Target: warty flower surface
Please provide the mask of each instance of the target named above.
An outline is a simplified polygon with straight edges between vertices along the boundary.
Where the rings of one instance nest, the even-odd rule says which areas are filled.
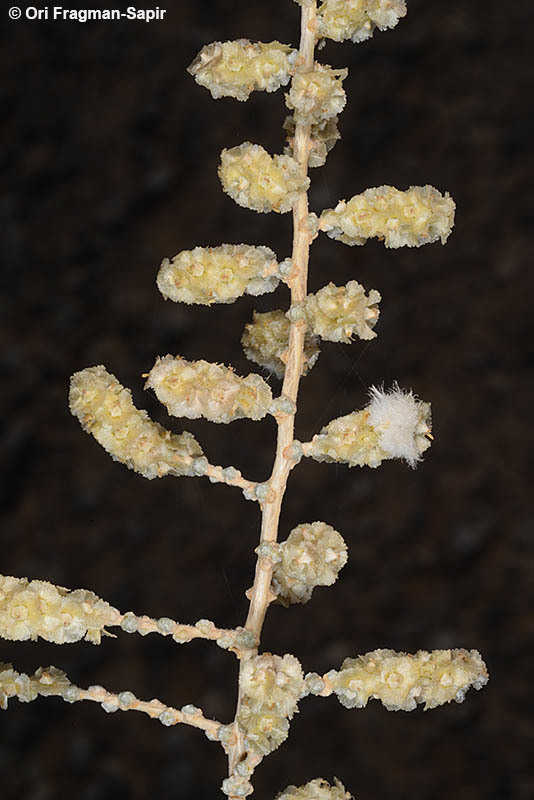
[[[300,524],[292,530],[286,541],[281,543],[278,552],[280,559],[273,567],[272,587],[280,602],[287,607],[293,603],[306,603],[311,597],[314,588],[318,586],[330,586],[337,580],[338,574],[347,561],[347,547],[341,535],[332,527],[323,522],[318,522]]]
[[[261,146],[246,142],[238,146],[222,150],[221,161],[218,172],[223,189],[238,205],[262,213],[273,211],[283,213],[290,211],[299,193],[309,187],[310,179],[302,173],[298,164],[293,158],[287,155],[278,155],[272,156]]]
[[[488,675],[486,667],[478,651],[461,649],[428,651],[419,651],[415,654],[399,653],[386,649],[378,649],[355,659],[345,659],[339,672],[333,671],[327,676],[340,702],[347,708],[365,708],[369,699],[379,699],[388,710],[414,711],[417,704],[424,704],[425,711],[452,701],[462,702],[469,688],[480,689],[487,683]]]
[[[294,656],[287,654],[282,657],[267,653],[250,658],[244,665],[239,680],[242,700],[237,722],[246,735],[248,746],[254,751],[265,755],[278,747],[288,734],[289,726],[288,721],[297,710],[297,702],[305,692],[304,677],[300,663]]]
[[[157,285],[162,295],[167,299],[188,304],[210,305],[214,303],[231,303],[244,294],[256,296],[274,291],[280,282],[276,272],[278,265],[275,253],[267,247],[263,246],[221,244],[216,247],[197,247],[192,250],[182,251],[171,260],[164,258],[157,276]]]
[[[337,116],[342,111],[346,104],[346,95],[341,83],[348,76],[348,69],[334,69],[327,65],[315,64],[313,70],[307,71],[298,71],[293,78],[290,91],[286,96],[286,106],[295,112],[295,117],[299,122],[307,124],[321,124]]]
[[[334,209],[327,209],[322,212],[320,219],[320,229],[326,232],[331,237],[349,245],[364,245],[368,239],[375,237],[383,241],[386,248],[417,247],[440,240],[444,245],[454,225],[455,204],[448,193],[442,194],[430,185],[420,187],[415,186],[403,191],[390,186],[384,186],[368,189],[346,201],[340,201]]]
[[[35,640],[39,637],[55,644],[73,643],[84,638],[88,641],[99,644],[106,625],[116,625],[120,616],[119,611],[90,591],[82,589],[71,591],[44,581],[6,576],[0,576],[0,637],[10,640]]]
[[[317,293],[308,295],[305,300],[304,305],[305,316],[310,330],[314,334],[327,341],[350,343],[354,333],[362,340],[369,340],[375,338],[377,334],[373,329],[377,321],[379,314],[378,304],[381,299],[380,293],[373,289],[366,295],[363,287],[355,281],[350,281],[344,286],[338,287],[332,282],[321,288]]]
[[[245,38],[233,41],[215,42],[204,46],[189,67],[188,71],[199,85],[209,89],[213,98],[232,97],[240,101],[246,101],[254,90],[275,91],[289,82],[294,62],[298,53],[289,46],[275,41],[268,43],[250,41]]]
[[[305,453],[318,461],[347,463],[350,467],[357,466],[377,467],[385,460],[395,458],[404,460],[413,468],[421,459],[421,455],[430,445],[431,427],[430,404],[420,401],[410,392],[405,392],[396,386],[388,392],[371,387],[371,403],[364,409],[333,420],[315,436]]]
[[[330,785],[327,781],[321,778],[317,778],[299,787],[294,786],[290,786],[277,796],[276,800],[351,800],[351,795],[345,789],[341,782],[336,777],[334,780],[334,785]]]
[[[247,324],[241,340],[245,354],[248,359],[267,369],[280,378],[284,378],[285,370],[285,364],[282,357],[288,347],[290,328],[290,323],[284,311],[279,310],[263,313],[253,312],[253,323]],[[303,376],[315,365],[320,353],[316,337],[307,331],[305,335],[304,350]]]
[[[313,168],[323,166],[326,162],[327,155],[341,137],[337,125],[338,117],[336,116],[311,125],[310,136],[310,150],[308,160],[308,167]],[[288,115],[284,122],[283,127],[286,132],[286,136],[288,144],[283,153],[293,157],[294,152],[294,137],[296,124],[294,115]]]
[[[145,387],[153,389],[158,399],[172,416],[194,419],[202,417],[217,423],[224,423],[243,418],[258,420],[263,418],[267,413],[272,400],[272,393],[270,387],[259,375],[252,373],[244,378],[235,374],[232,368],[202,360],[191,362],[177,356],[168,355],[158,358],[148,375]]]
[[[73,375],[70,382],[69,405],[72,414],[77,417],[84,430],[94,436],[101,446],[116,460],[149,479],[166,475],[193,476],[192,462],[197,458],[203,456],[203,452],[193,435],[187,432],[178,435],[165,430],[162,426],[150,419],[146,411],[137,409],[133,403],[130,390],[122,386],[115,377],[106,370],[103,365],[83,369]]]
[[[318,8],[318,35],[340,42],[350,39],[357,44],[372,37],[376,28],[382,31],[395,27],[400,19],[406,15],[407,11],[405,0],[324,0]]]

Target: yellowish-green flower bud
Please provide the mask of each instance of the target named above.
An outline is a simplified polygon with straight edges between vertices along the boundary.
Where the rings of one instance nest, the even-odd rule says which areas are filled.
[[[0,576],[0,637],[10,640],[35,640],[39,637],[56,644],[71,643],[84,639],[99,644],[106,625],[116,625],[120,616],[120,612],[90,591],[82,589],[71,591],[44,581],[4,576]]]
[[[367,408],[333,420],[315,436],[305,452],[317,461],[348,463],[349,467],[358,466],[378,467],[383,460],[396,458],[404,460],[413,468],[421,458],[422,453],[430,446],[431,430],[430,404],[420,401],[410,392],[405,392],[396,386],[388,392],[371,387],[371,400]]]
[[[173,301],[194,304],[210,305],[214,303],[231,303],[244,294],[257,296],[275,290],[279,284],[278,265],[275,253],[267,247],[261,246],[223,244],[217,247],[199,247],[181,252],[171,260],[164,258],[157,276],[158,288],[164,297]]]
[[[310,134],[310,150],[308,158],[308,165],[310,168],[323,166],[326,162],[327,155],[341,137],[337,125],[338,117],[333,117],[313,125],[312,124]],[[284,122],[283,127],[286,132],[286,136],[288,145],[283,152],[292,157],[293,157],[294,149],[295,119],[293,115],[288,115]]]
[[[243,418],[258,420],[263,418],[267,413],[272,400],[272,393],[270,387],[259,375],[252,373],[245,378],[237,376],[231,368],[201,360],[190,362],[182,358],[169,355],[158,359],[148,375],[145,387],[153,389],[159,401],[166,407],[169,415],[193,419],[203,417],[213,422],[224,423]]]
[[[293,529],[286,540],[280,544],[279,551],[280,561],[274,565],[273,572],[272,587],[280,602],[286,607],[293,603],[306,603],[311,597],[313,590],[316,586],[330,586],[337,580],[338,574],[347,561],[347,547],[341,535],[330,526],[322,521],[300,525]]]
[[[150,419],[146,411],[137,409],[133,403],[130,390],[122,386],[102,365],[88,368],[74,374],[71,379],[69,402],[71,413],[78,418],[84,430],[93,435],[102,447],[116,460],[149,479],[166,475],[193,476],[192,464],[195,459],[204,454],[192,434],[185,432],[179,435],[171,433]]]
[[[311,332],[328,341],[350,343],[354,334],[363,340],[369,340],[377,336],[373,329],[379,316],[378,304],[382,298],[378,291],[372,289],[367,296],[363,287],[355,281],[349,281],[346,286],[339,287],[332,283],[327,284],[316,293],[307,296],[304,305],[306,319]]]
[[[334,780],[334,785],[330,785],[327,781],[321,778],[317,778],[300,787],[290,786],[277,796],[276,800],[351,800],[351,795],[345,789],[341,782],[336,777]]]
[[[254,312],[252,323],[247,324],[241,340],[245,354],[247,358],[272,372],[279,378],[283,378],[285,373],[285,364],[282,357],[287,350],[289,341],[290,323],[284,311],[279,310],[264,313]],[[304,346],[304,359],[303,374],[307,373],[315,364],[320,353],[316,337],[306,331]]]
[[[238,723],[240,728],[245,734],[247,747],[253,752],[263,756],[267,755],[279,747],[281,743],[287,739],[289,731],[289,723],[286,718],[277,713],[266,710],[255,713],[244,702],[238,714]]]
[[[388,710],[414,711],[417,704],[424,704],[425,711],[452,701],[462,702],[469,688],[481,689],[488,681],[487,669],[478,651],[465,649],[426,651],[418,651],[415,655],[395,652],[387,649],[378,649],[355,659],[345,659],[339,672],[328,673],[328,677],[340,702],[347,708],[365,708],[369,699],[379,699]]]
[[[243,666],[239,680],[241,691],[247,698],[247,704],[254,713],[266,708],[275,711],[282,716],[291,718],[297,707],[297,703],[304,691],[304,677],[300,663],[293,655],[287,654],[282,657],[268,653],[264,653],[248,660]]]
[[[364,245],[368,238],[375,237],[383,241],[387,248],[416,247],[440,240],[444,245],[454,225],[455,204],[448,193],[442,194],[431,186],[427,185],[422,187],[412,187],[404,192],[390,186],[383,186],[366,190],[347,201],[340,201],[336,208],[323,211],[320,218],[320,229],[327,232],[330,237],[341,241],[349,245]]]
[[[327,65],[315,64],[313,70],[297,72],[293,78],[290,91],[286,96],[286,105],[295,112],[296,120],[306,124],[319,124],[336,117],[342,111],[346,104],[346,95],[341,84],[348,74],[348,69],[336,70]]]
[[[288,721],[296,711],[298,701],[305,692],[305,684],[301,665],[294,656],[287,654],[282,657],[267,653],[257,656],[245,662],[239,680],[242,698],[238,720],[239,725],[246,735],[247,743],[251,749],[264,755],[275,749],[287,736],[289,728]]]
[[[350,39],[356,43],[369,39],[377,28],[382,31],[395,27],[400,19],[406,15],[407,11],[405,0],[324,0],[318,9],[318,36],[329,38],[338,42]]]
[[[64,673],[52,666],[45,669],[40,667],[32,676],[23,673],[19,673],[13,669],[11,664],[0,663],[0,709],[7,709],[9,699],[15,697],[22,702],[30,702],[36,699],[39,695],[44,696],[57,695],[62,697],[68,702],[76,701],[79,690],[68,679]]]
[[[222,151],[219,169],[219,176],[223,188],[238,205],[260,212],[274,211],[284,213],[290,211],[299,193],[308,189],[310,179],[302,173],[297,161],[286,155],[271,156],[263,147],[246,142],[241,145]]]
[[[247,38],[234,41],[216,42],[204,46],[188,68],[188,72],[193,76],[198,84],[209,89],[214,99],[225,97],[233,97],[241,101],[246,101],[254,90],[275,91],[289,82],[291,74],[298,52],[288,46],[275,41],[268,43],[250,42]]]

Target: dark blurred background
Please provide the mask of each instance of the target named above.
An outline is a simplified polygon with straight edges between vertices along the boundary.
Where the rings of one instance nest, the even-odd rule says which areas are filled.
[[[396,461],[370,471],[304,461],[291,477],[281,520],[282,539],[300,521],[324,520],[344,534],[351,557],[335,587],[318,590],[304,607],[271,608],[264,630],[264,650],[296,653],[306,670],[327,671],[348,657],[382,646],[406,651],[459,646],[481,650],[492,674],[488,687],[457,704],[429,712],[389,713],[375,701],[364,711],[346,711],[333,699],[307,699],[291,726],[290,739],[257,770],[254,797],[269,800],[289,784],[337,775],[358,800],[417,797],[423,800],[525,800],[534,797],[532,701],[532,521],[531,496],[532,332],[532,219],[531,2],[409,0],[409,14],[395,29],[361,45],[328,43],[318,58],[334,67],[349,65],[348,106],[340,121],[342,137],[323,168],[312,171],[311,208],[318,211],[371,186],[426,184],[450,191],[457,203],[457,223],[448,245],[388,251],[377,241],[353,249],[321,236],[312,250],[310,289],[355,278],[383,295],[377,340],[345,346],[325,343],[318,363],[302,384],[296,435],[306,441],[332,418],[364,406],[369,385],[397,381],[433,403],[435,443],[416,471]],[[254,368],[241,353],[239,339],[253,311],[287,306],[287,290],[208,309],[164,303],[154,283],[161,258],[198,245],[242,242],[272,246],[281,260],[290,254],[291,216],[259,215],[237,207],[221,190],[216,172],[220,150],[249,140],[281,153],[284,94],[254,93],[248,103],[213,99],[184,70],[204,43],[240,37],[298,43],[299,8],[291,1],[183,0],[168,5],[164,22],[10,22],[3,3],[2,15],[2,308],[1,319],[2,480],[1,573],[91,589],[120,609],[192,622],[204,616],[226,627],[244,623],[260,520],[258,508],[236,490],[201,480],[167,478],[149,483],[110,459],[68,413],[68,376],[82,367],[104,363],[158,421],[182,431],[141,387],[156,355],[169,353],[233,364],[242,375]],[[14,701],[0,717],[0,770],[5,800],[137,800],[217,797],[226,766],[221,750],[193,729],[168,729],[137,713],[106,715],[98,706],[41,699],[28,706]],[[232,656],[201,640],[180,648],[164,638],[120,633],[99,647],[1,642],[0,657],[23,672],[54,663],[82,687],[94,683],[177,705],[193,703],[225,722],[234,716],[237,666]],[[185,421],[213,463],[237,465],[250,479],[265,480],[272,465],[275,425],[270,420],[221,426]]]

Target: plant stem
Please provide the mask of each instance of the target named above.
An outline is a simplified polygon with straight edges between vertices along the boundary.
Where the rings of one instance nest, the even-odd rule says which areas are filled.
[[[285,374],[281,393],[292,401],[295,409],[292,413],[277,418],[278,430],[275,460],[269,484],[271,490],[269,498],[262,506],[262,520],[260,542],[277,542],[280,512],[289,474],[294,464],[287,456],[287,449],[294,439],[294,422],[297,398],[304,357],[304,339],[307,325],[303,319],[291,323]],[[291,292],[291,306],[300,303],[306,298],[309,250],[313,235],[306,224],[308,213],[308,196],[305,190],[300,192],[293,208],[293,244],[292,255],[293,269],[288,282]],[[248,593],[250,604],[247,618],[244,627],[254,633],[259,643],[268,604],[274,599],[271,590],[272,564],[268,558],[258,558],[253,586]],[[298,66],[301,71],[313,69],[316,38],[316,1],[307,6],[303,6],[301,14],[301,33]],[[307,176],[311,126],[296,121],[293,156],[299,165],[303,176]],[[239,691],[235,723],[236,741],[228,750],[230,776],[236,766],[246,755],[246,748],[237,724],[241,695]],[[256,655],[258,651],[256,647],[244,652],[240,664],[241,671],[245,662]]]

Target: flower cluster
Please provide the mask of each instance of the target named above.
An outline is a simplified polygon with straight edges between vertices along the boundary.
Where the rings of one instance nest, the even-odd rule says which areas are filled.
[[[427,185],[422,187],[412,187],[404,192],[390,186],[383,186],[366,190],[347,201],[340,201],[335,209],[327,209],[321,213],[320,228],[332,238],[337,239],[349,245],[364,245],[369,238],[377,237],[389,248],[398,248],[403,246],[416,247],[440,240],[444,245],[454,225],[455,204],[448,193],[442,194],[431,186]]]
[[[290,331],[290,323],[284,311],[279,310],[264,313],[254,312],[252,323],[247,324],[241,340],[245,354],[248,359],[269,370],[279,378],[283,378],[285,371],[284,355],[287,351]],[[305,335],[303,374],[307,373],[315,364],[320,353],[316,337],[307,331]]]
[[[292,530],[286,541],[282,542],[278,552],[280,560],[273,566],[272,587],[280,602],[286,607],[293,603],[306,603],[311,597],[313,590],[316,586],[330,586],[337,580],[338,574],[347,561],[347,547],[341,535],[333,528],[325,523],[317,521],[312,523],[301,524]]]
[[[192,250],[182,251],[171,260],[164,258],[157,276],[158,288],[164,297],[173,301],[193,304],[210,305],[214,303],[230,303],[246,293],[255,296],[274,291],[280,282],[277,273],[278,264],[275,253],[267,247],[261,246],[223,244],[216,247],[197,247]]]
[[[387,649],[378,649],[355,659],[345,659],[339,672],[333,671],[326,676],[339,700],[346,708],[365,708],[369,699],[379,699],[388,710],[412,711],[419,704],[424,704],[425,711],[452,701],[462,702],[469,688],[481,689],[487,682],[488,676],[486,667],[478,651],[465,649],[426,651],[418,651],[415,655],[395,652]]]
[[[293,78],[290,91],[286,96],[286,105],[295,112],[296,121],[307,124],[321,124],[337,116],[342,111],[346,104],[346,95],[341,84],[348,74],[348,69],[336,70],[327,65],[315,64],[313,70],[297,72]]]
[[[300,787],[290,786],[277,796],[276,800],[351,800],[351,795],[345,789],[341,782],[336,777],[334,780],[334,785],[330,785],[328,782],[321,778],[317,778]]]
[[[79,691],[68,679],[65,673],[51,666],[46,669],[40,668],[31,676],[23,673],[19,673],[13,669],[11,664],[0,663],[0,709],[7,710],[9,698],[15,697],[22,702],[31,702],[39,696],[50,696],[54,695],[63,697],[67,702],[74,702]]]
[[[145,386],[154,390],[159,401],[166,407],[169,414],[178,417],[187,417],[191,419],[202,417],[217,423],[225,423],[242,418],[257,420],[262,419],[267,413],[272,400],[272,393],[270,387],[259,375],[252,373],[244,378],[237,376],[231,368],[201,360],[190,362],[182,358],[169,355],[158,359],[149,373]]]
[[[337,126],[338,117],[332,117],[319,123],[312,124],[310,132],[310,149],[308,159],[308,167],[313,168],[323,166],[326,162],[326,157],[341,136]],[[288,115],[284,122],[283,127],[286,132],[286,136],[288,145],[283,152],[292,157],[294,152],[294,137],[296,125],[295,119],[293,115]]]
[[[120,616],[119,612],[105,601],[97,597],[93,592],[82,589],[71,591],[44,581],[4,576],[0,576],[0,636],[9,640],[35,640],[39,637],[57,644],[71,643],[83,639],[99,644],[106,625],[116,625]]]
[[[318,35],[340,42],[349,39],[356,43],[369,39],[377,28],[382,31],[395,27],[400,19],[405,16],[407,12],[405,0],[324,0],[318,10]]]
[[[289,82],[292,69],[298,53],[290,47],[275,41],[269,43],[251,42],[245,38],[234,41],[216,42],[204,46],[187,70],[195,79],[198,84],[209,89],[214,99],[225,97],[233,97],[241,101],[246,101],[254,90],[275,91]]]
[[[185,432],[179,435],[171,433],[150,419],[146,411],[137,409],[133,403],[130,390],[122,386],[115,377],[101,365],[88,368],[74,374],[71,379],[69,401],[71,413],[78,418],[84,430],[93,435],[102,447],[116,460],[149,479],[166,475],[193,476],[193,461],[204,454],[192,434]]]
[[[413,467],[421,460],[421,455],[430,445],[431,427],[430,404],[420,401],[410,392],[404,392],[396,386],[387,392],[372,387],[371,400],[366,409],[333,420],[314,437],[310,445],[305,446],[304,452],[316,461],[339,462],[346,463],[350,466],[379,466],[383,460],[396,458],[404,460]]]
[[[238,716],[239,727],[244,731],[248,748],[254,752],[265,755],[273,751],[288,737],[289,721],[297,710],[297,704],[305,689],[303,673],[300,663],[294,656],[287,654],[282,657],[267,653],[253,657],[244,664],[240,677],[240,689],[243,696]]]
[[[377,336],[373,329],[377,321],[379,314],[378,304],[382,298],[378,291],[372,289],[367,296],[365,290],[360,284],[353,280],[340,287],[331,282],[322,288],[316,293],[307,296],[304,305],[305,317],[311,332],[319,336],[326,341],[350,343],[352,337],[355,333],[361,340],[369,340]]]
[[[222,150],[219,171],[219,177],[223,188],[238,205],[263,213],[273,211],[284,213],[290,211],[299,193],[309,187],[310,179],[302,173],[298,164],[293,158],[287,155],[278,155],[272,156],[261,146],[246,142],[238,146]]]

